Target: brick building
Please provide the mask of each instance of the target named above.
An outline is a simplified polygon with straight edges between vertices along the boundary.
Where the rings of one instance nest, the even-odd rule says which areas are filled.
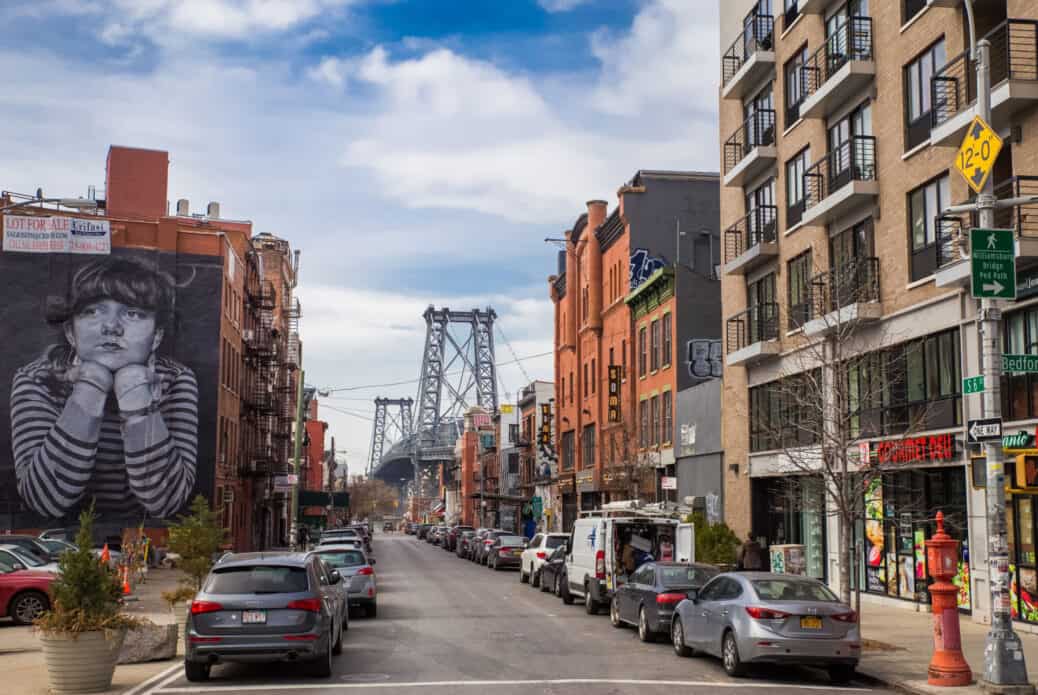
[[[968,261],[962,260],[960,240],[973,221],[941,214],[946,207],[969,200],[970,190],[952,166],[976,97],[973,69],[967,55],[968,28],[960,2],[786,0],[779,8],[769,0],[720,2],[722,61],[720,93],[721,214],[724,237],[722,299],[726,323],[723,427],[726,520],[740,536],[750,531],[768,544],[804,544],[808,573],[836,583],[843,543],[831,500],[803,469],[791,478],[788,433],[797,431],[797,408],[789,401],[790,383],[818,376],[834,396],[821,406],[833,418],[846,418],[858,440],[857,461],[869,471],[862,517],[848,533],[863,543],[855,580],[878,600],[924,601],[926,573],[919,540],[932,532],[932,516],[941,508],[968,555],[959,578],[961,607],[982,621],[988,611],[983,492],[974,484],[962,423],[979,412],[979,396],[962,396],[961,377],[979,372],[976,303],[968,298]],[[992,173],[998,195],[1034,190],[1038,92],[1038,6],[1025,0],[976,3],[977,35],[991,40],[994,124],[1008,145]],[[1020,207],[998,222],[1018,233],[1018,268],[1026,279],[1034,262],[1032,210]],[[1006,417],[1031,430],[1038,409],[1027,393],[1027,377],[1007,378]],[[1029,348],[1032,294],[1021,292],[1021,300],[1006,307],[1007,347]],[[1032,501],[1024,494],[1008,495],[1021,527],[1033,534]],[[805,362],[804,355],[831,349],[851,334],[840,360]],[[1013,541],[1017,567],[1030,560],[1020,549],[1032,538]],[[1035,589],[1034,570],[1016,570],[1022,586]],[[794,441],[795,447],[822,452],[817,437]]]

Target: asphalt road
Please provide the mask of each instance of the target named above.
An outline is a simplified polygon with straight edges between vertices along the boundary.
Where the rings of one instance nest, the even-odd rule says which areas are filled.
[[[880,688],[860,683],[847,687],[832,686],[823,672],[809,669],[761,669],[749,679],[729,679],[716,659],[703,658],[678,659],[668,643],[641,644],[634,630],[612,628],[606,615],[588,616],[581,605],[564,606],[559,599],[519,583],[517,571],[493,572],[410,536],[377,534],[374,543],[379,589],[379,613],[376,619],[353,618],[331,679],[320,680],[301,674],[298,665],[221,665],[214,668],[208,684],[189,684],[179,670],[140,691],[141,695],[214,692],[316,693],[448,695],[549,695],[671,695],[677,687],[682,693],[717,695],[721,691],[761,693],[823,693],[882,692]]]

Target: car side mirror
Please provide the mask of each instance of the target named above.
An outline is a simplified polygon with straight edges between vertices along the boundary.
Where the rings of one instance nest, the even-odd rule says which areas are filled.
[[[699,595],[699,589],[693,589],[688,591],[686,595],[688,599],[693,603],[698,603]]]
[[[331,584],[338,584],[342,578],[338,570],[332,570],[329,575]]]
[[[22,563],[14,562],[16,563],[12,563],[12,568],[14,571],[26,569],[24,565]]]

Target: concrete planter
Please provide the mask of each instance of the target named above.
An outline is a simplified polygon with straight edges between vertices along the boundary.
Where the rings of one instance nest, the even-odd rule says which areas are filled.
[[[75,634],[39,633],[51,691],[56,694],[105,692],[110,688],[116,664],[125,636],[125,630],[107,632],[94,631]]]

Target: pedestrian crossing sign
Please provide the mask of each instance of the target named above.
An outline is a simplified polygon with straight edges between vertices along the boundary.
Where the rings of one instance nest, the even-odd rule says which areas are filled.
[[[955,164],[956,168],[964,178],[969,186],[977,193],[981,193],[1003,144],[1002,140],[984,120],[976,115],[967,129],[965,136],[956,156]]]

